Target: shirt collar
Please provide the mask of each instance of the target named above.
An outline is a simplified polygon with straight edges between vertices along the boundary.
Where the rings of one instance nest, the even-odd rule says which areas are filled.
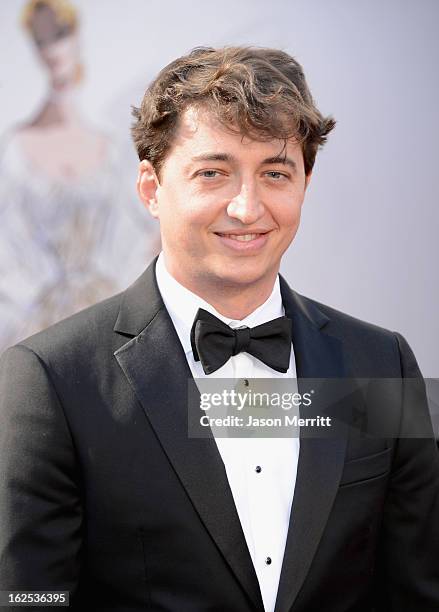
[[[284,315],[279,280],[277,275],[271,294],[266,301],[246,317],[240,321],[224,317],[214,307],[179,283],[168,271],[165,264],[163,252],[161,252],[156,263],[156,276],[158,287],[167,310],[172,320],[184,350],[186,354],[192,352],[190,334],[194,319],[199,308],[203,308],[231,327],[235,328],[242,325],[253,327]]]

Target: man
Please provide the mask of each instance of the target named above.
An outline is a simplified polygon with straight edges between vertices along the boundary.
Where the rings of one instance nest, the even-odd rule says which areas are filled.
[[[295,236],[316,153],[335,123],[316,109],[298,62],[280,50],[241,48],[197,49],[167,66],[147,90],[140,108],[135,110],[134,140],[141,160],[137,186],[140,198],[160,224],[163,252],[138,281],[123,293],[82,312],[17,345],[5,353],[1,371],[0,585],[2,590],[69,590],[75,610],[87,605],[96,610],[163,610],[179,612],[314,611],[430,611],[439,609],[438,522],[439,467],[433,438],[397,437],[408,425],[410,405],[397,404],[395,437],[366,436],[350,424],[334,436],[269,439],[214,439],[188,436],[187,389],[190,378],[236,378],[249,386],[251,378],[415,378],[421,376],[412,352],[402,336],[364,323],[296,294],[278,274],[281,257]],[[426,432],[431,431],[423,395],[418,419]]]

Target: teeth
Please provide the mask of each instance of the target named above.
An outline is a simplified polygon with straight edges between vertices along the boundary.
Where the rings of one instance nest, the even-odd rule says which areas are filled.
[[[249,241],[253,240],[258,237],[259,234],[255,234],[237,235],[233,235],[229,234],[231,235],[224,235],[231,239],[239,241]]]

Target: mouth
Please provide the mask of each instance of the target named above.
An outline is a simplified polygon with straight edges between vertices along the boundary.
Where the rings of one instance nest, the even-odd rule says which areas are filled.
[[[260,236],[266,234],[267,232],[262,233],[242,234],[237,234],[221,233],[217,232],[216,234],[219,236],[225,237],[230,239],[235,240],[242,242],[248,242],[256,239]]]
[[[269,231],[259,231],[261,232],[246,233],[228,232],[224,233],[220,232],[215,232],[215,235],[219,237],[222,243],[225,247],[233,249],[234,251],[238,251],[246,253],[253,253],[261,249],[268,242]]]

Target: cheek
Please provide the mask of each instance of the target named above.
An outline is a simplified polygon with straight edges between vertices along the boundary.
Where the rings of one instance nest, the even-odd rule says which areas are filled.
[[[60,61],[66,66],[75,65],[79,59],[79,55],[78,48],[74,41],[67,40],[60,43],[59,54]]]
[[[52,58],[51,49],[46,47],[44,48],[36,51],[41,61],[50,68],[53,62]]]
[[[161,201],[159,208],[159,220],[162,236],[167,245],[180,252],[186,252],[192,249],[198,238],[197,224],[199,220],[196,210],[188,204],[187,205],[181,193],[179,199],[171,197]]]
[[[301,211],[301,207],[304,197],[295,195],[286,199],[278,204],[279,205],[272,210],[273,217],[281,229],[290,230],[296,229],[300,221]]]
[[[77,42],[69,38],[66,38],[50,45],[46,50],[42,51],[42,58],[48,66],[54,67],[60,69],[75,66],[79,58],[79,52]]]
[[[207,230],[212,223],[220,216],[224,207],[218,205],[218,201],[210,196],[194,195],[191,191],[175,190],[170,190],[166,195],[166,199],[160,203],[160,214],[161,222],[165,223],[167,228],[177,232],[193,232],[192,237],[195,240],[203,229]]]

